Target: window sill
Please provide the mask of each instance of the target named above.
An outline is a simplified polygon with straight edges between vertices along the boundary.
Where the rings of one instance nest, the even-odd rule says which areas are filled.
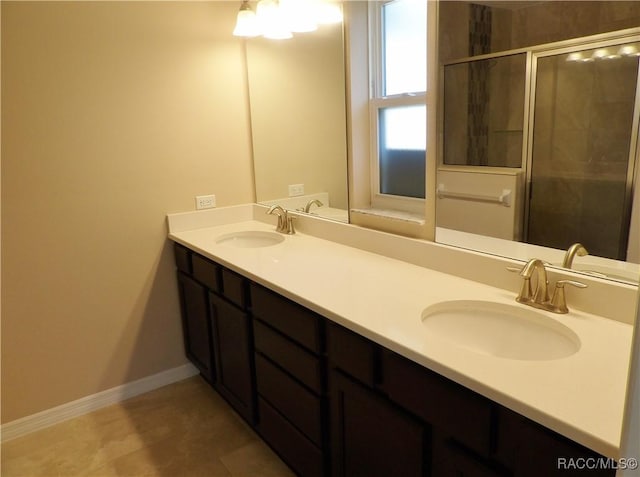
[[[359,214],[403,222],[421,226],[425,226],[425,220],[424,215],[403,211],[373,208],[354,208],[349,211],[353,214]]]

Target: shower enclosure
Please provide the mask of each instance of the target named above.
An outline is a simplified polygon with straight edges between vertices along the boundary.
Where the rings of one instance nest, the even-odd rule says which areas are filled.
[[[619,36],[599,36],[458,60],[444,65],[444,92],[442,162],[444,166],[463,166],[472,170],[476,168],[520,169],[523,173],[522,236],[527,243],[563,249],[576,242],[582,242],[591,254],[621,260],[626,258],[634,175],[638,144],[638,72],[640,60],[640,37],[631,35]]]

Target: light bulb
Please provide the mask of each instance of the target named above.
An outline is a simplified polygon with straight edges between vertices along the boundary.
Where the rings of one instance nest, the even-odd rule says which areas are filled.
[[[279,4],[278,0],[262,0],[258,3],[257,10],[257,16],[261,26],[264,38],[272,39],[288,39],[293,37],[287,25]]]
[[[318,24],[328,24],[339,23],[343,21],[343,16],[340,4],[334,1],[326,0],[316,0],[315,11],[316,20]]]
[[[261,31],[259,23],[255,13],[251,9],[248,1],[244,0],[238,13],[237,18],[236,25],[233,32],[233,36],[248,37],[254,37],[260,35]]]
[[[317,24],[314,17],[314,11],[310,0],[280,0],[280,8],[286,22],[292,32],[309,32],[317,30]]]
[[[624,45],[619,49],[618,54],[622,56],[640,56],[640,52],[638,52],[638,49],[636,45]]]
[[[594,59],[600,59],[608,57],[610,54],[608,50],[603,48],[600,49],[596,49],[592,55],[593,60]]]

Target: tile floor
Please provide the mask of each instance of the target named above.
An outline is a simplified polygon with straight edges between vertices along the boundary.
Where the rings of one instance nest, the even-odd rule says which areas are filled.
[[[197,376],[133,398],[123,402],[7,442],[2,445],[1,466],[1,477],[72,477],[76,476],[99,477],[122,476],[143,477],[230,477],[293,477],[293,473],[207,383]]]

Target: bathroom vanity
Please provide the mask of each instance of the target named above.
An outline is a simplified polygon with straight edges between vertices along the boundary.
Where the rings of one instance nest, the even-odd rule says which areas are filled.
[[[600,465],[601,470],[589,470],[589,475],[615,475],[611,459],[619,458],[619,443],[632,325],[574,310],[558,320],[577,334],[580,346],[567,357],[555,359],[508,359],[480,353],[430,335],[421,318],[421,309],[452,299],[483,300],[510,306],[516,294],[299,232],[292,236],[277,235],[259,207],[248,206],[202,214],[178,214],[169,217],[170,237],[174,242],[186,353],[202,375],[300,476],[459,476],[544,476],[581,474],[587,465]]]

